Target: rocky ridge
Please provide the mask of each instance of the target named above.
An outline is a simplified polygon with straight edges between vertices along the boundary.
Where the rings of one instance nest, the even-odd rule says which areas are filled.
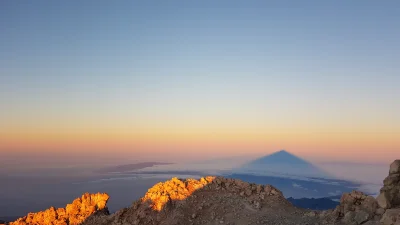
[[[380,194],[377,198],[378,203],[380,207],[385,208],[390,208],[399,207],[400,205],[400,172],[400,160],[396,160],[390,165],[390,169],[389,174],[383,181],[384,185],[380,190]]]
[[[380,195],[376,199],[361,192],[357,191],[353,191],[350,193],[343,194],[340,201],[340,205],[336,207],[334,211],[325,211],[321,213],[322,217],[324,218],[324,222],[331,223],[351,224],[358,225],[356,224],[376,225],[380,224],[385,225],[400,225],[400,206],[399,202],[400,196],[400,160],[395,160],[390,166],[389,175],[384,179],[383,186],[380,191]]]
[[[83,225],[102,225],[111,224],[115,225],[142,224],[161,224],[165,225],[176,224],[188,225],[193,224],[278,224],[308,224],[310,220],[315,220],[310,217],[303,217],[305,210],[295,208],[286,200],[281,192],[275,188],[269,185],[260,185],[252,184],[238,180],[221,177],[207,177],[197,180],[193,179],[181,180],[177,178],[173,178],[169,181],[163,183],[159,183],[149,190],[145,197],[134,203],[131,207],[123,209],[110,216],[94,216],[89,218]]]
[[[93,194],[85,193],[82,197],[75,199],[71,204],[67,204],[66,208],[57,208],[52,207],[44,211],[35,213],[30,213],[26,216],[17,220],[17,221],[9,223],[9,225],[76,225],[80,224],[84,221],[91,215],[96,213],[100,213],[109,214],[106,205],[109,197],[106,193],[101,193]]]
[[[202,188],[212,182],[216,178],[210,176],[209,177],[205,177],[198,180],[192,179],[190,178],[185,180],[181,180],[175,177],[168,181],[159,183],[150,188],[143,198],[140,200],[143,202],[149,201],[152,206],[152,209],[159,211],[161,211],[164,206],[170,202],[173,201],[183,200],[190,196],[195,190]]]
[[[356,225],[360,224],[371,225],[400,225],[400,160],[396,160],[391,164],[388,177],[384,180],[380,195],[376,199],[358,191],[343,194],[339,204],[334,210],[318,211],[308,210],[295,207],[285,199],[281,192],[270,185],[260,185],[244,182],[240,180],[221,177],[205,177],[198,180],[194,179],[184,179],[173,178],[168,181],[159,183],[149,189],[143,198],[133,203],[130,207],[122,209],[111,215],[97,207],[96,213],[82,213],[74,213],[79,216],[75,217],[70,214],[69,218],[80,218],[76,220],[72,219],[63,220],[59,223],[57,219],[53,221],[47,220],[47,223],[43,220],[46,216],[39,214],[42,222],[33,222],[32,216],[25,217],[12,224],[50,224],[115,225],[165,225],[228,224],[232,225],[263,224],[294,224],[305,225],[342,224]],[[45,214],[49,218],[57,218],[54,214],[54,208]],[[106,210],[105,205],[109,197],[102,200],[103,206]],[[90,215],[86,220],[82,219]]]

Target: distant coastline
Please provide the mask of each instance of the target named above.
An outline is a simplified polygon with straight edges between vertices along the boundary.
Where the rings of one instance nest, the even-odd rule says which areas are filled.
[[[140,163],[130,164],[119,165],[108,167],[103,168],[95,170],[96,173],[114,173],[129,172],[145,168],[152,167],[158,165],[168,165],[173,164],[175,163],[161,162],[144,162]]]

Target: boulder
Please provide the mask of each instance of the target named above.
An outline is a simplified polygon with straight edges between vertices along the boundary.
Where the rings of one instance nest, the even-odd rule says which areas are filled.
[[[341,220],[344,224],[364,224],[369,220],[373,220],[379,207],[376,200],[371,196],[366,195],[359,191],[352,191],[351,193],[347,193],[343,194],[341,198],[340,203],[333,212],[327,214],[326,217],[333,221]]]
[[[377,200],[379,206],[386,209],[395,208],[399,206],[400,206],[400,160],[395,160],[390,166],[389,175],[385,178],[383,182],[383,186],[380,191],[380,193],[376,200]]]
[[[396,208],[398,209],[390,209],[386,210],[386,211],[383,215],[380,221],[383,225],[396,225],[400,223],[400,208]]]
[[[390,165],[390,169],[389,174],[399,174],[400,172],[400,160],[396,160]]]
[[[344,216],[343,218],[343,222],[347,224],[349,224],[355,221],[354,220],[354,219],[356,215],[357,214],[353,211],[348,211]]]
[[[375,215],[375,212],[378,207],[378,205],[376,201],[373,197],[366,195],[363,193],[359,191],[353,191],[350,193],[346,193],[342,195],[341,199],[340,206],[342,206],[342,211],[343,215],[349,211],[364,212],[365,212],[372,217]]]
[[[379,207],[385,209],[390,208],[390,204],[386,196],[386,193],[384,192],[382,193],[380,193],[376,199],[377,201],[377,205],[378,203]]]
[[[385,213],[385,209],[383,208],[377,208],[376,212],[374,213],[379,216],[380,216],[384,214]]]
[[[360,211],[356,213],[354,217],[354,221],[355,220],[357,224],[361,224],[365,222],[369,219],[370,219],[370,214],[364,211]]]

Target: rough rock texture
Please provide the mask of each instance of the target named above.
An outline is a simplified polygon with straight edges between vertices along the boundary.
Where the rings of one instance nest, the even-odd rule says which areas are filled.
[[[384,213],[380,221],[382,223],[385,225],[400,225],[400,208],[396,208],[398,209],[390,209],[386,210],[385,215]]]
[[[341,198],[340,204],[334,211],[323,213],[324,223],[331,223],[354,224],[379,225],[400,225],[400,207],[399,203],[400,195],[400,160],[395,160],[390,166],[389,175],[383,181],[384,185],[379,196],[375,199],[358,191],[354,191],[350,193],[343,194]]]
[[[400,172],[400,160],[396,160],[390,165],[390,169],[389,174],[399,174]]]
[[[141,198],[142,202],[150,201],[153,209],[159,211],[164,207],[164,205],[172,201],[183,200],[189,196],[196,190],[203,187],[208,184],[212,182],[216,177],[206,177],[199,180],[191,179],[190,178],[184,181],[180,180],[175,177],[170,180],[163,183],[161,182],[152,187],[148,191],[142,199]]]
[[[400,207],[400,160],[395,160],[390,166],[389,175],[383,180],[384,186],[380,189],[380,194],[377,198],[378,203],[380,207],[385,208],[389,208]]]
[[[382,216],[380,220],[381,224],[386,225],[400,225],[400,160],[395,160],[390,166],[389,175],[385,178],[383,182],[384,186],[380,189],[380,194],[377,198],[377,202],[379,206],[387,210],[382,211]]]
[[[156,225],[167,225],[180,224],[184,225],[199,224],[274,224],[315,224],[319,219],[316,212],[295,208],[286,200],[280,191],[269,185],[260,185],[252,184],[239,180],[220,177],[206,177],[199,180],[190,179],[182,180],[175,178],[169,181],[155,185],[142,199],[134,203],[131,207],[123,209],[110,216],[91,216],[83,225],[135,225],[145,225],[149,224]]]
[[[108,213],[106,206],[109,196],[103,193],[92,194],[86,193],[80,198],[75,199],[72,203],[67,205],[66,208],[60,208],[56,209],[52,207],[44,211],[36,213],[30,213],[26,216],[15,221],[10,223],[10,225],[76,225],[80,224],[84,221],[91,215],[97,212],[100,213]]]
[[[377,202],[379,206],[386,210],[382,210],[381,215],[380,224],[387,225],[400,225],[400,160],[395,160],[390,166],[389,175],[385,178],[383,182],[384,186],[380,189],[380,194],[377,198]]]
[[[375,216],[378,209],[378,205],[376,201],[372,196],[368,196],[361,192],[357,191],[352,191],[351,193],[347,193],[343,194],[340,201],[340,205],[336,207],[336,208],[329,216],[331,221],[341,221],[346,224],[360,224],[364,223],[369,220],[374,219]]]
[[[109,216],[106,206],[108,195],[104,194],[90,195],[86,194],[69,205],[64,209],[57,209],[51,208],[43,212],[31,214],[16,221],[12,225],[22,224],[43,225],[97,225],[194,225],[198,224],[207,225],[226,224],[247,225],[251,224],[298,225],[346,224],[351,225],[400,225],[400,160],[397,160],[390,165],[389,175],[384,181],[384,185],[381,191],[381,195],[376,199],[359,191],[343,194],[339,204],[334,210],[316,211],[296,208],[287,201],[279,190],[269,185],[258,185],[245,182],[235,179],[229,179],[221,177],[205,177],[198,180],[192,179],[183,180],[176,178],[160,183],[149,189],[143,198],[133,203],[131,207],[122,209]]]

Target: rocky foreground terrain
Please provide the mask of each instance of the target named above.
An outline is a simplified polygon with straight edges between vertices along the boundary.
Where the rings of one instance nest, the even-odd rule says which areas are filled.
[[[69,204],[64,208],[60,208],[56,209],[52,207],[42,212],[34,213],[30,213],[26,216],[17,220],[17,221],[9,223],[9,225],[25,225],[29,224],[36,225],[76,225],[80,224],[86,220],[89,216],[96,213],[100,213],[109,214],[106,206],[109,196],[106,194],[96,193],[98,194],[90,194],[86,193],[80,198],[75,199],[71,204]]]
[[[376,198],[366,195],[359,191],[343,194],[340,201],[340,205],[333,210],[321,211],[313,211],[294,207],[284,197],[280,191],[269,185],[257,185],[234,179],[229,179],[222,177],[205,177],[198,180],[192,179],[181,180],[176,178],[157,184],[148,191],[143,198],[133,203],[130,207],[122,209],[110,215],[106,207],[108,195],[104,194],[86,194],[69,205],[64,209],[57,209],[51,208],[43,212],[29,215],[9,224],[14,225],[75,225],[79,224],[86,225],[174,225],[188,225],[203,224],[207,225],[226,224],[236,225],[259,224],[269,224],[273,225],[286,224],[312,225],[321,224],[335,224],[400,225],[400,159],[391,163],[388,177],[384,180],[380,195]]]

